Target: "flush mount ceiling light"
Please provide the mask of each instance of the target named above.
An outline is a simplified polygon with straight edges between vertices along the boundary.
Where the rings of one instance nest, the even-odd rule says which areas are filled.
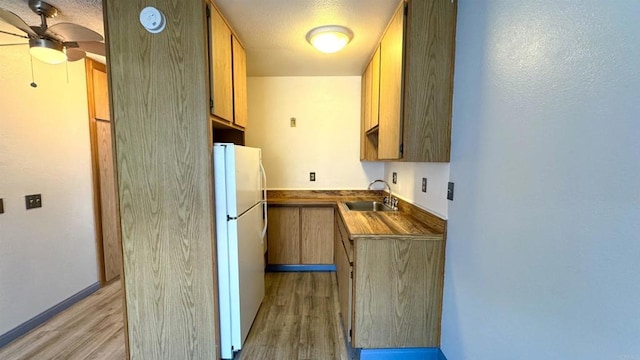
[[[307,41],[318,50],[325,53],[334,53],[340,50],[349,43],[353,36],[353,32],[345,27],[337,25],[330,25],[326,26],[320,26],[309,31],[306,36]]]
[[[39,39],[29,39],[30,50],[30,54],[37,59],[43,62],[50,64],[59,64],[66,61],[67,57],[63,50],[63,45],[48,39],[39,38]]]

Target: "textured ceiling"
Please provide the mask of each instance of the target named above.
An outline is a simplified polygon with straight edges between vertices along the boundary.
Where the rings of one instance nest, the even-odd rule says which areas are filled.
[[[359,75],[372,52],[400,0],[215,0],[216,4],[235,30],[246,49],[248,72],[249,76],[316,76],[339,75]],[[51,0],[47,1],[59,9],[59,15],[55,18],[48,20],[49,25],[61,22],[70,22],[82,25],[104,35],[101,0]],[[351,43],[342,51],[332,54],[323,54],[311,47],[306,41],[305,37],[307,32],[314,27],[334,24],[346,26],[354,32],[354,37]],[[0,7],[15,13],[30,25],[39,25],[39,17],[28,8],[27,0],[0,0]],[[23,42],[27,40],[0,34],[0,44]],[[10,25],[0,22],[0,30],[15,31]]]
[[[216,4],[239,36],[247,51],[248,74],[254,76],[348,75],[359,75],[367,62],[400,0],[215,0]],[[355,33],[351,43],[340,52],[332,54],[324,54],[311,47],[306,41],[306,33],[318,25],[345,25]]]

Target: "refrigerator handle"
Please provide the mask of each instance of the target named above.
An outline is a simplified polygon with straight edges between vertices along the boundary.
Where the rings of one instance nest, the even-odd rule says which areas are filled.
[[[262,240],[264,243],[264,236],[266,235],[267,229],[268,220],[267,217],[268,212],[267,209],[267,185],[266,173],[264,168],[262,162],[259,163],[262,176],[262,187],[263,197],[262,204],[263,202],[264,222],[264,226],[261,235]]]

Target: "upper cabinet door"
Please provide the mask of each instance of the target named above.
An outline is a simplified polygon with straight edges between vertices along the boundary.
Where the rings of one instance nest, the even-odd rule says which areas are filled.
[[[402,122],[402,84],[404,25],[404,6],[400,6],[394,16],[382,39],[380,47],[381,54],[380,59],[380,83],[379,118],[378,159],[385,160],[402,158],[400,148],[401,144]]]
[[[378,46],[371,60],[362,75],[362,93],[361,126],[362,128],[360,142],[361,140],[360,159],[363,161],[377,161],[377,150],[379,107],[379,100],[380,56],[380,47]]]
[[[406,27],[405,78],[404,121],[403,126],[404,136],[403,157],[404,161],[450,162],[450,148],[455,48],[455,38],[457,11],[457,2],[446,0],[427,1],[413,0],[408,2],[407,22]]]
[[[227,121],[233,122],[233,89],[232,66],[232,36],[231,31],[216,8],[211,6],[211,34],[210,38],[211,44],[211,67],[210,75],[211,97],[213,102],[211,112],[215,116]]]
[[[370,64],[371,72],[371,89],[370,112],[370,117],[369,130],[379,125],[379,112],[380,90],[380,47],[378,47],[372,59]]]
[[[362,121],[365,131],[369,130],[371,127],[371,111],[372,89],[371,85],[372,75],[372,67],[370,62],[362,75],[361,83],[362,89]]]
[[[93,92],[94,114],[95,118],[108,121],[110,120],[109,104],[108,89],[107,76],[106,72],[98,70],[99,69],[92,69],[93,87]]]
[[[234,123],[239,126],[246,127],[248,122],[247,101],[247,87],[246,64],[246,54],[244,49],[236,38],[232,36],[233,64],[233,87],[234,109]]]

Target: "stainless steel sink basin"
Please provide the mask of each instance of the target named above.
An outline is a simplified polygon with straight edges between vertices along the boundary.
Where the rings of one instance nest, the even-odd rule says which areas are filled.
[[[351,202],[347,202],[345,203],[349,210],[356,211],[395,211],[390,207],[383,203],[374,201],[353,201]]]

